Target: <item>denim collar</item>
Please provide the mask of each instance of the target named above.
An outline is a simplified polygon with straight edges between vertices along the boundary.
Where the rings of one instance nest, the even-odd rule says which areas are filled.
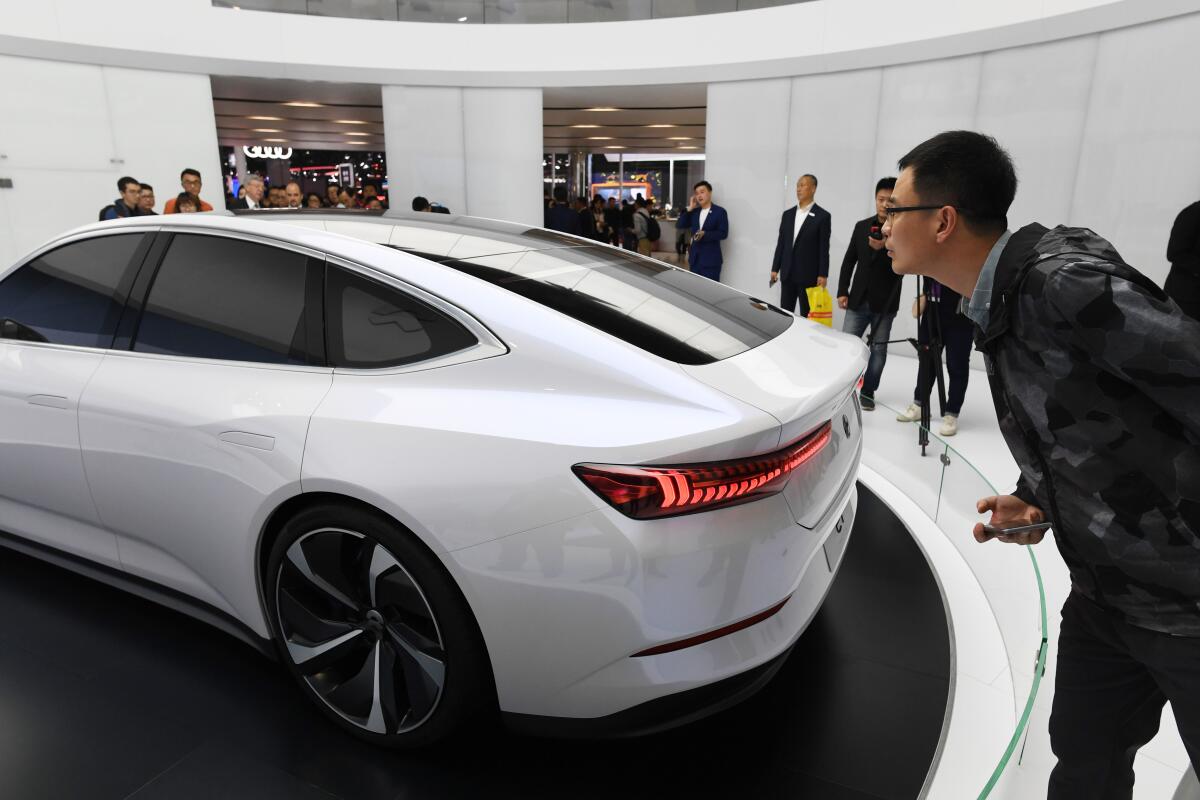
[[[986,333],[993,286],[997,267],[1002,253],[1012,235],[1012,231],[1006,230],[989,251],[981,270],[975,288],[968,297],[963,297],[960,306],[961,312],[971,319],[980,330]]]

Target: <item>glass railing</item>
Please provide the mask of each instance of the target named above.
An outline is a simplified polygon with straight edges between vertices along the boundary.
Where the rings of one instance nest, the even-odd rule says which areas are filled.
[[[394,21],[481,24],[533,24],[610,22],[670,18],[732,12],[795,4],[811,0],[212,0],[213,5],[219,7],[333,17]]]
[[[1006,653],[1002,664],[975,664],[976,678],[993,687],[1012,687],[1012,730],[1009,736],[996,735],[990,739],[996,750],[985,763],[995,763],[991,773],[979,775],[978,798],[1006,798],[1010,794],[1004,790],[1007,774],[1020,764],[1022,745],[1045,668],[1047,653],[1047,612],[1041,572],[1032,547],[992,542],[980,546],[971,534],[974,523],[987,519],[976,512],[976,501],[1000,493],[971,462],[939,436],[928,432],[924,456],[918,444],[919,423],[901,424],[891,421],[898,410],[888,408],[876,398],[877,409],[866,423],[864,436],[869,437],[862,461],[900,489],[926,513],[966,562],[986,597]],[[897,464],[896,453],[912,452]]]

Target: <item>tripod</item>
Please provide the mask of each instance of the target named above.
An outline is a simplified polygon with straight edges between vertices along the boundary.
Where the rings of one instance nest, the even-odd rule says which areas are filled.
[[[918,353],[919,375],[917,393],[920,398],[921,417],[918,432],[918,442],[923,457],[929,442],[929,427],[931,423],[931,410],[930,403],[931,391],[930,380],[936,379],[939,404],[939,414],[945,415],[946,393],[943,374],[942,357],[944,348],[940,317],[940,285],[934,283],[927,294],[922,292],[918,281],[917,301],[920,314],[918,324],[926,322],[928,334],[927,343],[921,343],[918,338],[908,339]],[[922,311],[920,303],[923,296],[927,300]]]

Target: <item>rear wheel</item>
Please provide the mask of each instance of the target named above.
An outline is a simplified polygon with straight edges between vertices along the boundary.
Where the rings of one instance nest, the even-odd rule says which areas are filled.
[[[282,657],[304,690],[333,721],[360,738],[393,747],[411,747],[431,743],[453,732],[484,707],[491,686],[484,648],[468,607],[437,560],[390,520],[358,509],[325,506],[303,511],[285,525],[273,547],[268,564],[267,595],[271,622]]]

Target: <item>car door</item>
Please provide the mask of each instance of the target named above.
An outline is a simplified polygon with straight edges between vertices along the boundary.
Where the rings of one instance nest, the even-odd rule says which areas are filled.
[[[92,236],[58,245],[23,264],[0,281],[0,529],[109,566],[119,566],[115,537],[102,529],[90,494],[81,459],[77,415],[80,396],[110,347],[124,300],[153,234],[142,232]]]
[[[130,306],[139,318],[124,351],[113,349],[98,367],[80,402],[80,436],[84,465],[101,521],[117,535],[121,564],[129,572],[193,596],[266,634],[257,597],[255,563],[257,539],[269,511],[299,491],[300,469],[309,417],[331,385],[331,370],[324,365],[321,299],[324,259],[317,253],[215,232],[174,233],[153,276],[134,285]]]

